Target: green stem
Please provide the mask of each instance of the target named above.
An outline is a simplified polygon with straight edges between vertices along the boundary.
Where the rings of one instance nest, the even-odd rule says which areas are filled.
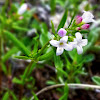
[[[2,89],[1,91],[2,83],[2,63],[1,65],[2,61],[2,57],[1,59],[2,55],[2,39],[0,34],[0,95],[1,93]]]
[[[34,62],[33,60],[32,60],[28,67],[28,68],[24,73],[22,79],[22,80],[23,85],[26,77],[27,77],[29,70],[30,72],[31,67]]]
[[[49,43],[50,39],[38,52],[34,57],[35,58],[39,57],[42,53],[46,47]]]

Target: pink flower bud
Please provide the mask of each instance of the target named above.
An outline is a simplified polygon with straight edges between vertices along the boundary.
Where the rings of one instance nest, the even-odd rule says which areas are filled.
[[[82,17],[80,16],[76,16],[76,24],[78,24],[82,22]]]
[[[62,37],[66,35],[67,31],[65,29],[61,28],[60,30],[59,28],[58,34],[61,38]]]
[[[85,24],[81,26],[81,29],[87,29],[91,26],[89,24]]]
[[[78,27],[77,26],[76,30],[80,30],[82,28]]]

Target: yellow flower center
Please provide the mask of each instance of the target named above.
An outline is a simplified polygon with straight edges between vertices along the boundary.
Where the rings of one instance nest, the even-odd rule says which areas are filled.
[[[63,45],[63,42],[62,42],[58,45]]]

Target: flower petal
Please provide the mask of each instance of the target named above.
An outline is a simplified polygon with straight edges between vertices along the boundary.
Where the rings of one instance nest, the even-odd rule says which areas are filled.
[[[92,18],[90,19],[94,18],[93,14],[92,13],[88,11],[84,11],[83,15],[82,16],[83,20],[85,18]]]
[[[63,48],[68,51],[72,51],[73,47],[71,44],[65,44]]]
[[[67,42],[68,38],[68,36],[65,36],[61,38],[60,41],[61,42],[65,42],[63,43]]]
[[[24,13],[27,9],[28,6],[27,3],[23,3],[25,4],[21,4],[23,5],[19,8],[18,13],[20,15]]]
[[[84,18],[82,21],[82,22],[87,23],[94,22],[94,19],[88,18]]]
[[[73,42],[69,42],[69,46],[70,45],[74,48],[78,47],[77,46],[77,42],[75,41]]]
[[[62,54],[64,50],[63,48],[59,47],[57,47],[56,54],[57,56]]]
[[[88,11],[85,11],[82,16],[83,20],[81,21],[87,23],[94,22],[94,18],[93,20],[94,17],[92,13]]]
[[[76,38],[78,42],[82,40],[82,36],[81,33],[77,32],[78,33],[75,33]]]
[[[77,50],[78,54],[82,54],[83,53],[83,49],[82,46],[77,46]]]
[[[52,46],[57,47],[59,46],[59,41],[55,40],[51,40],[50,43]]]
[[[83,46],[87,45],[88,41],[87,39],[82,39],[81,46]]]

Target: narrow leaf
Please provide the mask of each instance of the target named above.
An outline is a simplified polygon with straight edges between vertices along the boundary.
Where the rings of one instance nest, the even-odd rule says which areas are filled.
[[[55,30],[53,22],[51,20],[51,26],[53,34],[55,34]]]
[[[4,31],[4,33],[7,37],[7,38],[13,42],[15,46],[16,45],[26,56],[29,56],[30,52],[21,41],[20,41],[11,33],[7,31]]]
[[[14,47],[11,49],[3,56],[2,61],[4,62],[8,59],[10,58],[8,57],[12,57],[10,56],[18,51],[19,50],[15,47]]]
[[[100,85],[100,77],[99,76],[96,76],[92,77],[93,82],[97,84],[98,85]]]
[[[57,31],[61,28],[63,28],[65,24],[67,19],[68,13],[67,9],[66,9],[62,18],[59,25],[58,26]]]

